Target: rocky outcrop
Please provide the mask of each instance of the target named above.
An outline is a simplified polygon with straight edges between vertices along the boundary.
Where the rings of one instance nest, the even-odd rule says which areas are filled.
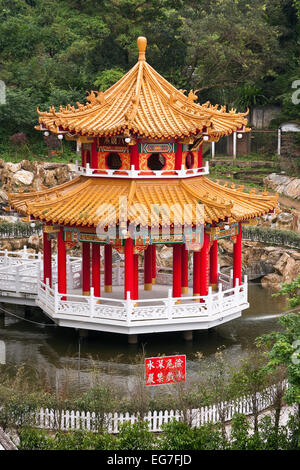
[[[289,177],[284,175],[280,175],[275,173],[271,173],[271,174],[264,178],[263,182],[264,182],[265,186],[276,191],[277,192],[294,199],[300,200],[300,178],[293,177]]]
[[[36,191],[43,189],[43,187],[51,187],[62,184],[73,178],[76,174],[74,164],[56,163],[47,163],[25,160],[18,163],[5,162],[0,159],[0,177],[2,188],[0,196],[0,202],[6,202],[5,196],[6,192],[12,192],[21,190],[26,192],[32,189]]]
[[[243,274],[247,275],[249,280],[261,279],[262,286],[275,292],[281,289],[281,283],[288,283],[294,280],[300,274],[300,252],[292,249],[270,246],[266,246],[258,242],[243,242],[242,249],[242,258]],[[221,268],[228,270],[232,268],[232,243],[226,239],[218,241],[219,253],[219,263]]]

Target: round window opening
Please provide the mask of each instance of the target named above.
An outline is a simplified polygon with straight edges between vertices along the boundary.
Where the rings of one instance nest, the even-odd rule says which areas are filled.
[[[152,153],[148,159],[148,166],[151,170],[155,171],[159,171],[163,169],[165,167],[166,161],[165,157],[162,155],[158,153]]]
[[[186,157],[186,167],[189,169],[193,168],[194,164],[194,157],[192,153],[188,153]]]
[[[121,168],[122,165],[122,161],[118,153],[109,153],[109,154],[106,159],[106,163],[108,168],[113,170],[117,170]]]

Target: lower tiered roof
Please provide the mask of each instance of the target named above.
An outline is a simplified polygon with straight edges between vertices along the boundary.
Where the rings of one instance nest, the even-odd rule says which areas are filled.
[[[96,178],[80,176],[62,185],[49,189],[37,192],[9,194],[9,203],[19,212],[48,223],[74,226],[95,227],[105,219],[110,224],[119,223],[119,209],[120,197],[126,197],[128,221],[133,222],[139,216],[142,225],[159,224],[162,220],[153,208],[155,204],[164,205],[170,208],[170,224],[181,225],[183,212],[190,223],[199,223],[195,210],[196,203],[202,203],[204,207],[204,223],[215,223],[225,220],[232,222],[248,220],[265,214],[277,208],[277,195],[270,195],[266,192],[257,195],[253,189],[248,193],[244,192],[242,187],[222,185],[216,183],[203,176],[186,179],[171,179],[166,183],[165,179],[139,180],[108,178]]]

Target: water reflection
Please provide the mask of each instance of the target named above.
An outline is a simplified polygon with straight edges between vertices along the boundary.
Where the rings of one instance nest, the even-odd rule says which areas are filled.
[[[103,381],[130,393],[138,377],[142,375],[142,367],[136,363],[136,355],[144,350],[146,356],[187,354],[187,377],[189,381],[196,380],[203,360],[208,364],[214,362],[214,354],[219,346],[226,346],[225,355],[232,365],[237,364],[248,351],[254,348],[254,340],[257,336],[279,328],[278,317],[287,306],[283,298],[274,298],[258,285],[251,283],[249,287],[249,300],[251,307],[243,313],[241,318],[207,331],[195,331],[193,342],[185,342],[181,333],[164,333],[140,336],[139,345],[128,345],[126,336],[95,332],[91,332],[87,338],[81,338],[80,359],[79,365],[79,336],[76,330],[59,327],[41,327],[7,315],[0,323],[0,339],[4,348],[6,365],[31,364],[47,375],[47,379],[56,390],[67,383],[71,387],[86,389],[100,375]],[[33,309],[29,317],[40,322],[48,322],[37,309]],[[198,351],[204,355],[200,363],[195,356]],[[12,311],[9,305],[8,310]]]

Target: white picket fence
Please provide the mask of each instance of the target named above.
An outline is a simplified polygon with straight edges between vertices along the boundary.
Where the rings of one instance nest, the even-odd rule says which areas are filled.
[[[114,434],[119,433],[120,425],[126,422],[133,424],[140,420],[148,422],[149,431],[154,432],[160,432],[162,429],[162,425],[173,420],[180,421],[186,420],[192,427],[199,427],[205,424],[210,423],[215,424],[220,422],[220,409],[225,413],[225,422],[230,421],[235,413],[240,413],[248,416],[253,414],[254,399],[249,396],[245,396],[238,399],[227,402],[223,402],[218,405],[210,405],[195,409],[189,409],[185,411],[173,410],[150,411],[142,417],[139,413],[134,414],[124,413],[106,413],[98,415],[94,412],[46,409],[42,408],[36,413],[34,418],[36,427],[45,429],[69,431],[82,430],[96,432],[100,429],[104,429],[108,432]],[[257,411],[261,412],[273,405],[273,401],[275,386],[270,386],[261,393],[257,393],[255,400]],[[287,388],[287,383],[283,381],[283,387]]]

